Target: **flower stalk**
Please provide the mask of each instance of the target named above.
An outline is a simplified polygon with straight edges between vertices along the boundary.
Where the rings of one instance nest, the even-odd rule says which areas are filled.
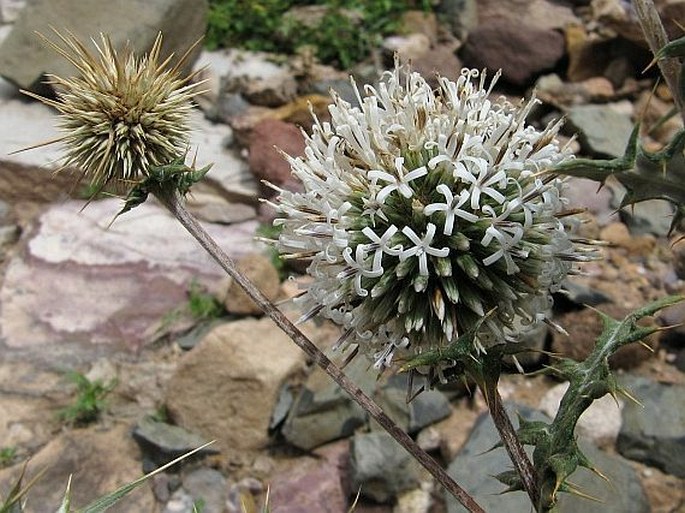
[[[444,469],[430,456],[405,432],[367,395],[307,337],[243,274],[238,270],[233,261],[216,243],[195,218],[183,206],[181,198],[175,190],[161,187],[150,191],[169,211],[214,259],[222,268],[300,349],[344,390],[384,429],[406,450],[461,504],[471,513],[484,513],[484,511],[469,494],[454,481]]]

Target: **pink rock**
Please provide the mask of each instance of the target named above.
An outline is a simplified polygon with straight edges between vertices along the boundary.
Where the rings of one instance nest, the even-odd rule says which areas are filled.
[[[279,513],[309,513],[313,512],[344,513],[348,511],[349,506],[343,485],[343,481],[349,456],[349,444],[346,440],[325,446],[316,451],[317,459],[308,459],[286,474],[276,475],[271,482],[271,503],[273,510]]]
[[[504,18],[498,18],[481,25],[471,32],[462,49],[461,57],[465,65],[479,69],[486,68],[493,72],[501,68],[504,79],[515,85],[525,85],[542,72],[552,69],[565,53],[565,43],[563,34],[555,30],[539,29],[524,25],[520,19],[514,22]]]
[[[265,180],[279,186],[287,185],[291,188],[294,184],[289,163],[278,150],[282,151],[291,156],[301,156],[304,152],[304,138],[299,128],[294,124],[274,119],[265,119],[254,126],[250,139],[248,160],[250,168],[255,177],[260,180]]]

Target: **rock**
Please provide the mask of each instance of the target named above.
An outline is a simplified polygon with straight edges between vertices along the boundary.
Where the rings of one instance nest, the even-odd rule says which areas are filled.
[[[0,4],[0,21],[3,23],[14,23],[17,19],[19,15],[26,5],[26,0],[3,0]]]
[[[613,104],[577,105],[570,107],[568,114],[568,127],[578,131],[581,144],[585,153],[601,158],[615,158],[623,155],[633,126],[630,116],[632,112],[632,105],[626,101],[621,101]]]
[[[257,217],[257,212],[254,205],[229,201],[222,197],[216,194],[200,192],[193,190],[192,195],[189,195],[186,203],[188,210],[202,220],[212,223],[228,224],[239,223],[252,220]]]
[[[490,418],[488,413],[483,413],[479,419],[462,451],[449,465],[448,472],[459,484],[465,488],[486,511],[528,511],[531,507],[526,493],[520,492],[501,494],[505,486],[492,477],[511,467],[511,463],[504,449],[500,448],[489,451],[499,441],[499,437]],[[619,457],[609,455],[598,450],[591,444],[581,439],[579,441],[582,451],[601,472],[609,478],[610,484],[583,468],[579,469],[569,479],[587,494],[599,500],[595,502],[568,494],[560,494],[559,510],[565,513],[648,513],[650,508],[636,473],[626,461]],[[541,412],[522,406],[510,405],[506,408],[510,415],[515,411],[528,420],[540,420],[549,421]],[[467,511],[446,493],[447,513],[455,513]]]
[[[84,507],[96,499],[119,488],[122,484],[129,483],[140,477],[141,468],[137,449],[128,432],[130,427],[120,423],[115,427],[106,430],[101,426],[62,432],[32,457],[25,483],[38,472],[45,469],[45,474],[31,487],[24,513],[56,511],[61,503],[69,476],[73,475],[71,486],[71,504],[74,509]],[[150,487],[143,486],[133,491],[110,509],[110,512],[153,511],[155,507],[155,499]],[[0,470],[0,490],[10,490],[9,484],[18,476],[23,464],[19,464],[12,467]]]
[[[224,513],[228,496],[228,492],[227,479],[218,471],[212,468],[200,467],[183,476],[182,485],[183,489],[192,497],[194,505],[202,504],[201,509],[202,513]]]
[[[624,400],[617,401],[607,394],[591,404],[579,418],[576,428],[576,433],[600,447],[613,447],[615,443],[621,428],[621,413],[624,406]],[[553,419],[557,413],[561,400],[569,386],[567,382],[556,385],[547,391],[540,402],[539,409]]]
[[[520,19],[514,23],[504,19],[495,19],[482,23],[470,33],[460,52],[461,59],[466,66],[478,69],[486,68],[490,70],[501,69],[503,79],[517,86],[523,86],[545,71],[552,69],[564,55],[565,47],[563,35],[553,30],[537,28],[527,24],[523,25]]]
[[[645,46],[644,36],[633,8],[627,3],[622,0],[592,0],[592,14],[594,19],[606,27],[616,32],[624,38],[635,43]],[[671,40],[681,36],[682,32],[678,24],[678,20],[685,19],[685,3],[680,0],[656,0],[655,4],[660,17]]]
[[[105,27],[116,48],[123,48],[128,40],[136,52],[147,52],[160,31],[164,34],[163,56],[173,54],[180,56],[204,34],[208,7],[207,1],[177,0],[155,0],[143,3],[132,0],[114,3],[103,0],[73,3],[69,0],[36,0],[28,3],[15,22],[12,31],[0,47],[0,74],[24,89],[41,89],[40,80],[44,73],[51,73],[60,76],[71,76],[75,69],[64,59],[58,58],[54,52],[35,35],[35,31],[48,35],[52,34],[51,27],[56,27],[60,30],[68,30],[85,43]],[[188,59],[191,66],[199,49]],[[131,23],[131,13],[135,13],[135,23]]]
[[[478,2],[475,0],[443,0],[437,5],[436,10],[442,22],[448,26],[452,34],[459,39],[463,40],[469,32],[477,26],[478,22]]]
[[[673,206],[669,201],[657,199],[653,199],[637,203],[621,210],[621,217],[629,228],[632,235],[638,236],[649,234],[664,237],[669,233],[672,221],[675,214]]]
[[[237,266],[266,296],[271,301],[275,300],[279,293],[280,289],[280,281],[278,272],[269,258],[259,253],[253,253],[240,258],[236,263]],[[261,309],[242,289],[234,280],[229,287],[225,297],[224,304],[228,312],[238,315],[260,315],[263,313]]]
[[[343,487],[346,465],[349,455],[349,443],[345,441],[325,446],[314,452],[314,458],[301,458],[292,470],[274,476],[270,482],[270,502],[275,512],[282,513],[341,512],[347,511],[346,491]]]
[[[264,107],[252,106],[239,116],[228,120],[233,131],[236,143],[241,146],[248,147],[252,140],[253,131],[256,125],[265,120],[278,120],[301,126],[304,130],[309,130],[313,122],[310,107],[314,110],[315,115],[323,122],[331,119],[327,108],[331,102],[330,97],[314,94],[299,97],[294,101],[275,109],[269,109]]]
[[[430,46],[435,46],[438,41],[438,29],[439,31],[438,21],[435,13],[422,10],[408,10],[401,14],[398,24],[398,32],[404,34],[422,34],[428,38]]]
[[[293,124],[273,119],[268,119],[255,124],[250,140],[248,161],[252,172],[257,180],[265,180],[278,186],[296,182],[291,173],[290,165],[281,153],[281,151],[293,157],[303,156],[305,147],[304,138],[299,128]]]
[[[626,377],[622,383],[641,404],[628,402],[623,411],[623,422],[617,443],[617,449],[623,456],[659,468],[668,473],[682,478],[685,477],[685,460],[682,456],[685,452],[685,387],[681,385],[669,385],[651,381],[645,378],[633,377]]]
[[[654,249],[656,241],[653,235],[632,235],[626,225],[620,222],[614,222],[607,225],[601,230],[599,235],[601,240],[608,242],[614,245],[625,249],[629,254],[645,256],[649,255]]]
[[[73,343],[110,344],[112,348],[134,348],[153,338],[165,315],[187,301],[186,294],[190,282],[211,283],[223,277],[224,273],[170,214],[150,201],[119,217],[111,227],[106,228],[121,207],[120,200],[107,199],[93,202],[82,213],[83,201],[69,201],[53,205],[39,218],[37,227],[20,242],[24,250],[9,262],[0,291],[2,336],[9,347],[22,348],[45,346],[68,356],[67,345]],[[254,250],[253,236],[257,223],[247,222],[228,226],[211,225],[205,226],[211,236],[235,258]]]
[[[584,360],[594,348],[596,340],[602,331],[602,322],[598,314],[590,309],[585,309],[563,313],[554,320],[569,332],[569,336],[553,331],[552,351],[562,356],[578,361]],[[629,369],[635,367],[654,355],[640,344],[632,343],[622,347],[609,358],[609,363],[611,368]],[[623,319],[631,310],[617,303],[608,303],[601,306],[602,312],[616,319]],[[643,342],[653,348],[657,346],[657,338],[653,335]]]
[[[406,35],[396,35],[385,38],[383,42],[383,49],[391,56],[397,54],[402,61],[411,61],[426,53],[430,50],[431,44],[429,37],[422,33],[413,33]]]
[[[368,433],[356,433],[352,440],[350,451],[350,471],[351,489],[356,490],[361,487],[361,495],[377,502],[384,503],[390,501],[401,492],[416,488],[419,483],[419,464],[386,432],[375,431]]]
[[[425,486],[399,494],[397,498],[397,503],[393,509],[393,513],[428,513],[433,503],[431,492],[432,485],[429,483],[423,483]]]
[[[596,219],[599,225],[603,226],[612,221],[618,221],[618,216],[615,209],[612,205],[613,191],[608,187],[599,188],[599,184],[595,181],[587,179],[572,177],[566,182],[566,186],[563,192],[564,197],[568,198],[570,206],[586,208]]]
[[[250,104],[268,107],[279,107],[293,100],[297,94],[297,83],[292,73],[286,70],[282,70],[279,74],[267,77],[260,80],[249,80],[241,89],[241,93],[247,100]]]
[[[287,442],[303,450],[310,450],[331,441],[350,436],[358,428],[366,423],[367,417],[365,411],[320,369],[316,368],[309,377],[300,392],[282,429],[282,434]],[[355,358],[345,369],[345,374],[368,394],[372,393],[376,384],[376,374],[369,370],[369,363],[363,358]]]
[[[201,435],[217,440],[217,448],[230,460],[240,454],[261,448],[268,442],[268,428],[272,411],[279,389],[286,379],[302,369],[304,358],[299,349],[267,318],[259,320],[248,319],[231,322],[217,327],[208,334],[194,349],[183,355],[176,371],[168,383],[165,403],[171,417],[176,424]]]
[[[205,444],[209,441],[178,426],[155,420],[149,417],[145,417],[137,423],[132,432],[133,437],[139,444],[146,457],[159,466],[163,465],[172,460]],[[217,454],[218,450],[210,446],[197,453],[198,457],[210,454]]]
[[[505,19],[511,23],[525,21],[525,25],[520,25],[521,30],[528,26],[539,30],[560,30],[571,24],[579,24],[580,20],[575,15],[570,5],[566,2],[559,2],[547,0],[478,0],[478,15],[481,25],[496,19]]]
[[[579,282],[578,279],[567,279],[564,282],[562,287],[563,295],[570,302],[577,306],[581,306],[586,305],[595,307],[602,304],[611,302],[611,298],[607,295],[600,291],[592,288],[585,284]],[[555,300],[555,307],[557,303]]]
[[[438,83],[436,79],[436,74],[454,81],[456,81],[463,66],[455,53],[452,45],[444,44],[438,44],[429,51],[413,59],[411,65],[411,69],[421,74],[432,87],[438,87]]]
[[[574,24],[568,26],[564,29],[569,60],[567,71],[567,78],[572,82],[579,82],[586,79],[603,75],[611,59],[613,43],[605,38],[596,34],[589,35],[584,26],[580,24]]]
[[[674,269],[679,279],[685,280],[685,243],[681,243],[673,245],[674,265]]]
[[[409,433],[413,434],[428,426],[445,418],[450,415],[451,409],[448,399],[443,393],[437,390],[424,391],[414,398],[411,402],[407,403],[408,374],[404,373],[390,377],[385,385],[376,392],[375,399],[379,406],[403,429]]]

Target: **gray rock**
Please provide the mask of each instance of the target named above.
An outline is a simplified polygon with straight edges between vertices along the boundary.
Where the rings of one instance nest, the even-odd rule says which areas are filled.
[[[309,450],[334,440],[349,436],[359,427],[366,423],[367,417],[363,409],[323,372],[317,368],[310,376],[300,392],[282,429],[282,433],[287,441],[293,445],[304,450]],[[345,368],[345,373],[368,394],[375,389],[376,374],[368,369],[369,363],[363,358],[356,358]]]
[[[208,440],[177,426],[158,421],[146,416],[137,424],[132,433],[133,438],[137,441],[148,458],[158,465],[162,465],[180,456],[205,444]],[[198,455],[217,454],[218,450],[210,446],[197,453]]]
[[[396,423],[410,434],[415,433],[428,426],[445,418],[450,415],[451,409],[448,399],[443,393],[437,390],[424,391],[414,398],[411,402],[407,403],[407,398],[408,374],[399,374],[389,378],[387,383],[376,394],[376,401],[393,419]]]
[[[641,377],[627,377],[623,383],[642,404],[627,403],[623,411],[623,422],[617,443],[617,449],[623,456],[659,468],[668,473],[682,478],[685,477],[685,386],[657,383]]]
[[[3,23],[14,23],[17,19],[19,15],[26,5],[26,0],[2,0],[0,3],[0,20]]]
[[[673,205],[665,200],[653,199],[631,205],[621,210],[620,215],[622,220],[628,227],[632,235],[643,235],[650,234],[658,236],[666,236],[669,232],[674,213]]]
[[[323,79],[315,82],[311,84],[309,92],[328,96],[333,89],[342,99],[355,106],[358,104],[357,96],[349,79]],[[360,88],[362,88],[364,84],[357,83]]]
[[[458,38],[463,39],[468,33],[468,32],[476,27],[478,23],[478,8],[476,0],[442,0],[437,7],[437,12],[439,17],[449,28],[452,34]]]
[[[576,105],[569,108],[568,115],[568,127],[579,132],[579,139],[585,153],[602,158],[613,158],[623,155],[633,126],[630,116],[633,107],[626,101],[612,104]]]
[[[419,483],[419,470],[418,463],[386,432],[375,431],[368,433],[357,433],[352,440],[350,458],[350,479],[354,490],[361,488],[361,495],[381,503],[388,502],[401,492],[415,488]]]
[[[562,288],[562,293],[565,298],[577,306],[588,305],[593,307],[605,303],[612,302],[611,298],[602,292],[586,285],[570,279],[566,279],[563,283]]]
[[[164,36],[163,51],[165,55],[173,54],[180,56],[204,33],[208,4],[206,0],[153,0],[145,2],[126,0],[115,2],[104,0],[95,0],[76,2],[69,0],[36,0],[29,3],[20,13],[11,32],[0,47],[0,74],[24,89],[38,89],[42,75],[47,72],[67,77],[75,72],[74,68],[64,59],[60,58],[35,35],[35,31],[48,35],[52,34],[51,26],[62,30],[68,29],[84,42],[105,29],[117,48],[122,48],[128,40],[137,52],[147,52],[160,30]],[[192,66],[192,57],[188,64]]]
[[[459,484],[463,486],[486,511],[500,511],[504,512],[527,511],[531,509],[530,501],[524,492],[501,494],[505,486],[492,477],[511,468],[511,463],[505,451],[501,448],[488,452],[500,439],[488,414],[486,413],[480,417],[464,447],[449,466],[448,472]],[[571,481],[579,486],[582,491],[601,500],[596,502],[570,495],[560,494],[560,513],[649,513],[649,505],[636,473],[622,458],[608,455],[598,450],[591,444],[581,441],[581,449],[603,474],[609,478],[611,485],[583,468],[571,475]],[[506,408],[510,415],[516,411],[528,420],[550,420],[538,411],[516,405],[510,405]],[[448,494],[446,497],[448,513],[456,513],[467,511]]]
[[[211,468],[201,467],[184,476],[182,482],[182,487],[193,499],[194,504],[199,505],[203,505],[198,509],[203,513],[224,513],[228,494],[227,479],[218,471]]]

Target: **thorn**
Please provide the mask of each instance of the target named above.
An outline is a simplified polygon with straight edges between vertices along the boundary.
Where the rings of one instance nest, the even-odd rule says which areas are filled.
[[[630,394],[627,389],[623,388],[619,388],[618,391],[635,404],[643,408],[644,408],[644,404],[640,402],[637,398]]]

